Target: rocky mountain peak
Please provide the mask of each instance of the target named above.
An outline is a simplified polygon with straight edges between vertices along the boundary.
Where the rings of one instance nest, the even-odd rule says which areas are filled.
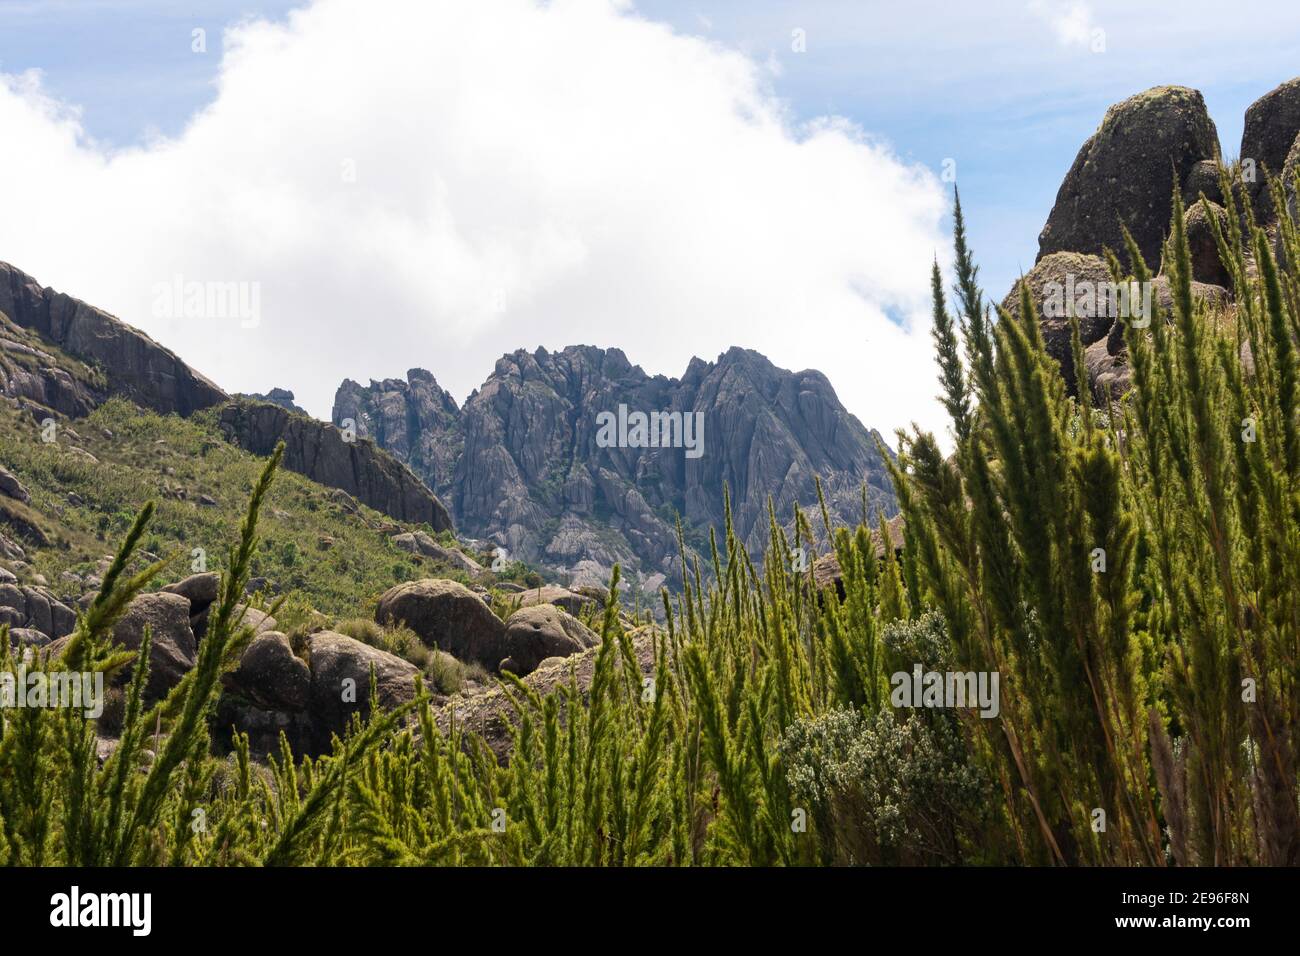
[[[512,556],[565,573],[576,583],[603,583],[613,563],[621,563],[651,589],[673,574],[678,554],[674,520],[681,514],[691,544],[706,549],[708,529],[724,524],[724,489],[730,492],[736,531],[757,554],[766,547],[768,496],[783,521],[789,519],[794,504],[816,505],[815,475],[822,478],[832,512],[845,520],[860,518],[864,483],[869,509],[897,510],[877,444],[879,438],[844,409],[827,378],[817,371],[784,371],[759,352],[733,346],[712,362],[693,357],[681,379],[648,374],[618,349],[575,344],[556,351],[520,349],[500,357],[491,375],[454,415],[445,403],[420,394],[411,375],[406,383],[342,383],[336,398],[333,421],[355,420],[360,431],[409,464],[447,502],[462,532],[494,541]]]

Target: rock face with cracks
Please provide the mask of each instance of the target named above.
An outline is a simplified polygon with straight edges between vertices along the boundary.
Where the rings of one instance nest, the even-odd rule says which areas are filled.
[[[426,523],[436,531],[451,529],[451,517],[439,499],[408,468],[368,440],[351,441],[337,428],[269,403],[239,402],[227,405],[221,412],[221,428],[232,442],[257,455],[270,455],[281,440],[286,444],[283,466],[328,487],[337,488],[376,510],[403,522]]]
[[[756,553],[768,544],[768,496],[781,522],[788,521],[795,503],[817,509],[814,475],[821,477],[832,519],[858,520],[865,483],[868,508],[897,511],[878,441],[882,439],[845,410],[824,374],[780,369],[758,352],[733,347],[711,362],[693,359],[680,379],[649,375],[618,350],[573,345],[560,351],[519,351],[503,356],[481,387],[459,408],[428,372],[413,368],[405,381],[344,382],[337,391],[332,421],[347,422],[413,467],[447,504],[461,531],[496,544],[510,557],[564,575],[570,587],[607,586],[612,566],[622,564],[625,577],[649,595],[681,573],[675,515],[683,516],[688,546],[708,554],[707,529],[724,523],[724,487],[729,490],[736,534]],[[618,415],[622,409],[668,419],[669,442],[602,441],[599,415]],[[688,421],[697,432],[685,435]],[[688,449],[688,436],[700,441]]]
[[[32,329],[68,353],[105,369],[109,390],[157,412],[185,415],[227,401],[227,395],[217,386],[184,363],[176,355],[133,327],[101,310],[39,284],[36,280],[5,262],[0,262],[0,311],[20,327]]]

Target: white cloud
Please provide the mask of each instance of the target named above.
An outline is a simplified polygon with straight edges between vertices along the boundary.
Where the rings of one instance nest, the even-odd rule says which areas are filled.
[[[680,376],[692,354],[711,359],[733,344],[759,349],[783,367],[824,370],[851,411],[886,434],[912,420],[942,430],[929,334],[928,268],[949,243],[940,227],[947,201],[938,181],[846,121],[829,118],[803,126],[787,117],[763,67],[735,51],[643,19],[624,3],[595,0],[423,2],[319,0],[282,23],[251,21],[229,31],[213,101],[175,138],[114,152],[86,139],[75,112],[43,95],[38,76],[0,76],[0,257],[139,326],[232,392],[291,387],[308,410],[326,418],[340,380],[403,375],[413,365],[428,368],[459,400],[483,381],[502,352],[582,343],[619,347],[650,372]],[[262,321],[253,329],[231,319],[170,319],[152,315],[155,287],[180,275],[196,281],[259,283]]]
[[[1071,46],[1088,47],[1093,43],[1095,33],[1098,29],[1094,21],[1094,15],[1090,4],[1081,0],[1030,0],[1028,7],[1030,11],[1048,23],[1061,46]]]

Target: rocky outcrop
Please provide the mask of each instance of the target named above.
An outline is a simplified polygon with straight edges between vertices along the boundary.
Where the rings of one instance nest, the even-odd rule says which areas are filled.
[[[105,312],[69,296],[40,285],[36,280],[10,265],[0,261],[0,311],[20,327],[37,331],[43,338],[69,354],[98,366],[107,378],[107,390],[160,413],[176,413],[184,416],[227,400],[226,393],[151,338]],[[54,409],[61,401],[57,393],[51,401],[40,402]],[[57,382],[52,387],[57,392],[69,387]]]
[[[19,480],[12,473],[0,465],[0,494],[26,504],[30,499],[29,493]]]
[[[0,557],[8,560],[21,561],[25,560],[26,556],[25,550],[17,542],[0,532]]]
[[[1287,155],[1283,168],[1283,183],[1289,211],[1293,219],[1299,215],[1297,209],[1297,177],[1300,173],[1300,133],[1298,133]]]
[[[508,656],[500,663],[500,669],[522,677],[533,672],[542,661],[547,659],[569,657],[595,646],[600,642],[596,634],[567,612],[552,605],[538,605],[517,610],[506,622],[505,649]]]
[[[229,746],[231,730],[248,735],[251,753],[259,756],[280,751],[279,735],[283,732],[295,754],[318,755],[330,751],[333,735],[343,736],[353,715],[369,716],[372,669],[375,681],[375,693],[381,707],[388,710],[414,699],[417,669],[407,661],[343,635],[323,630],[308,637],[302,656],[296,655],[288,638],[278,631],[263,631],[248,645],[236,669],[223,676],[222,693],[212,725],[222,746]]]
[[[286,636],[278,631],[265,631],[252,640],[241,657],[238,667],[223,677],[223,686],[227,691],[240,694],[262,708],[294,711],[306,709],[309,703],[311,680],[311,673],[305,662],[295,655]]]
[[[306,663],[295,655],[286,636],[276,631],[266,631],[257,636],[246,649],[237,668],[223,676],[223,690],[213,724],[221,739],[232,728],[248,735],[251,752],[259,756],[278,752],[280,734],[284,733],[295,753],[315,752],[315,736],[309,711],[311,684],[311,673]]]
[[[107,391],[88,366],[58,355],[44,343],[35,331],[22,328],[0,312],[0,395],[14,400],[39,420],[45,418],[50,412],[69,417],[80,417],[86,415],[106,398]]]
[[[1202,195],[1212,203],[1222,205],[1224,200],[1220,178],[1223,168],[1219,160],[1203,160],[1194,164],[1188,172],[1183,185],[1182,197],[1184,206],[1189,208],[1198,202]]]
[[[1254,102],[1246,111],[1240,153],[1243,162],[1248,159],[1253,160],[1255,167],[1255,179],[1244,184],[1255,205],[1257,218],[1262,222],[1270,222],[1276,218],[1264,171],[1277,175],[1283,172],[1288,155],[1300,132],[1300,78],[1295,78],[1279,86]]]
[[[832,551],[817,558],[812,565],[813,586],[818,592],[833,587],[841,601],[845,596],[842,570],[836,553]],[[904,543],[905,519],[900,513],[887,523],[886,530],[889,540],[888,547],[892,549],[895,557],[901,559]],[[872,531],[872,540],[877,558],[882,560],[886,552],[886,545],[878,531]]]
[[[165,593],[180,595],[190,601],[192,614],[199,614],[218,598],[220,583],[220,575],[216,572],[203,572],[194,574],[181,580],[165,586],[161,590]]]
[[[1112,401],[1116,401],[1130,386],[1132,373],[1128,361],[1127,349],[1112,349],[1108,338],[1094,343],[1085,350],[1085,362],[1094,403],[1105,409]]]
[[[1122,255],[1124,248],[1120,223],[1126,224],[1148,265],[1155,272],[1160,262],[1162,240],[1168,229],[1174,187],[1181,189],[1194,169],[1200,182],[1209,177],[1201,163],[1220,160],[1218,135],[1199,91],[1167,85],[1147,90],[1109,108],[1098,130],[1081,148],[1059,191],[1051,212],[1039,238],[1039,261],[1055,252],[1067,251],[1100,255],[1105,246]],[[1285,157],[1285,145],[1277,162]]]
[[[1107,301],[1103,295],[1095,294],[1099,282],[1110,282],[1104,262],[1097,257],[1068,253],[1056,253],[1037,264],[1023,280],[1031,289],[1031,300],[1040,317],[1039,324],[1046,351],[1060,366],[1068,394],[1075,395],[1075,378],[1069,319],[1060,316],[1059,311],[1045,308],[1045,303],[1055,295],[1055,288],[1069,282],[1079,297],[1076,304],[1085,356],[1087,383],[1095,401],[1102,406],[1128,389],[1131,378],[1124,339],[1125,319],[1135,316],[1122,316],[1123,309],[1107,311],[1098,307]],[[1173,298],[1169,277],[1162,275],[1151,280],[1150,303],[1168,322],[1173,313]],[[1210,308],[1222,308],[1230,302],[1230,293],[1221,286],[1192,280],[1193,300]],[[1003,308],[1018,320],[1020,314],[1020,288],[1018,282],[1003,301]],[[1202,236],[1199,254],[1194,246],[1194,271],[1199,256],[1201,270],[1211,271]],[[1217,249],[1213,261],[1218,264]]]
[[[388,379],[365,386],[347,379],[336,392],[332,421],[338,426],[351,419],[359,434],[373,438],[377,444],[405,462],[437,492],[443,494],[451,485],[456,464],[463,448],[463,439],[459,430],[460,410],[451,395],[441,388],[429,372],[418,368],[409,370],[407,380]]]
[[[443,547],[422,531],[399,533],[390,539],[396,548],[408,553],[430,558],[447,566],[473,576],[482,575],[485,570],[482,565],[467,556],[459,549]]]
[[[256,402],[262,402],[277,405],[289,411],[302,415],[308,415],[307,411],[295,403],[295,395],[293,391],[281,388],[273,388],[267,393],[243,393],[235,394],[235,398]]]
[[[446,508],[412,471],[367,439],[348,440],[343,432],[325,423],[290,412],[280,406],[263,403],[233,402],[223,408],[219,424],[229,440],[246,450],[263,456],[271,454],[279,441],[285,441],[284,467],[321,484],[348,493],[366,505],[399,521],[427,524],[436,531],[451,529],[452,523]]]
[[[189,623],[190,613],[189,601],[178,595],[152,593],[136,596],[114,629],[114,640],[129,650],[139,649],[146,626],[151,632],[149,677],[145,690],[146,700],[162,699],[196,664],[197,642]],[[132,668],[128,666],[121,675],[123,682],[129,681]]]
[[[76,612],[64,604],[46,587],[19,584],[18,579],[10,572],[0,569],[0,624],[8,624],[13,630],[22,629],[31,633],[27,638],[26,643],[43,644],[70,634],[76,626]],[[18,635],[11,634],[16,640]]]
[[[425,644],[445,652],[462,661],[478,663],[494,672],[506,654],[505,626],[482,598],[459,583],[444,579],[426,579],[401,584],[384,593],[378,603],[374,620],[381,625],[404,624],[417,634]]]
[[[1227,214],[1223,207],[1211,201],[1208,205],[1198,202],[1184,211],[1184,224],[1189,246],[1193,279],[1200,282],[1225,288],[1231,285],[1231,277],[1220,257],[1211,222],[1212,219],[1218,222],[1221,233],[1227,238],[1229,225]]]
[[[575,345],[558,352],[522,350],[503,357],[482,387],[459,409],[428,373],[413,369],[406,382],[343,383],[336,397],[333,421],[348,421],[414,467],[449,505],[461,531],[504,548],[509,558],[565,573],[574,584],[606,585],[614,563],[622,563],[626,577],[648,592],[679,574],[675,516],[682,514],[689,545],[707,550],[707,530],[724,522],[723,489],[729,487],[736,532],[756,554],[768,545],[767,497],[786,521],[795,503],[816,507],[815,474],[822,477],[832,517],[856,521],[861,511],[861,487],[867,485],[869,507],[897,510],[874,434],[844,410],[826,377],[815,371],[788,372],[756,353],[734,347],[712,363],[694,359],[680,380],[648,375],[618,350]],[[630,431],[612,444],[600,440],[599,414],[618,415],[621,406],[629,412],[678,414],[702,422],[702,441],[689,455],[682,429],[670,447],[641,447]]]
[[[538,605],[555,605],[574,615],[579,614],[584,608],[592,606],[598,602],[593,597],[556,585],[544,585],[538,588],[530,588],[520,593],[519,602],[521,607],[528,607]]]
[[[138,595],[128,606],[113,630],[113,641],[128,650],[138,650],[146,627],[151,633],[148,677],[144,694],[146,701],[151,703],[163,699],[196,664],[197,641],[189,625],[189,601],[178,595],[156,592]],[[124,686],[128,684],[134,671],[134,664],[129,664],[116,673],[113,686]],[[69,638],[64,637],[47,645],[50,659],[57,659],[66,648]]]
[[[1097,133],[1085,144],[1065,180],[1040,241],[1040,260],[1024,280],[1029,284],[1048,353],[1061,365],[1068,391],[1073,392],[1074,376],[1069,319],[1047,313],[1047,284],[1110,282],[1106,262],[1094,253],[1107,245],[1124,259],[1118,221],[1127,222],[1153,272],[1160,263],[1159,254],[1172,212],[1171,189],[1178,180],[1186,206],[1182,218],[1191,257],[1192,291],[1196,306],[1218,311],[1232,305],[1231,274],[1220,260],[1213,224],[1226,231],[1230,227],[1219,178],[1222,173],[1214,131],[1199,93],[1176,87],[1160,87],[1112,106]],[[1300,80],[1291,81],[1256,102],[1248,112],[1241,156],[1271,170],[1300,168]],[[1132,380],[1124,338],[1128,317],[1111,311],[1079,312],[1089,390],[1100,406],[1124,393]],[[1152,280],[1149,296],[1167,322],[1172,318],[1173,304],[1168,269],[1162,269]],[[1260,194],[1261,170],[1255,184],[1245,175],[1232,186],[1238,207],[1255,190],[1256,212],[1266,222]],[[1019,292],[1015,287],[1002,305],[1015,315],[1019,315]]]

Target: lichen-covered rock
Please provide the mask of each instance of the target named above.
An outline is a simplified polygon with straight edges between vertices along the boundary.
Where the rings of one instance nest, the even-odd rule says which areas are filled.
[[[1223,195],[1220,183],[1221,162],[1215,160],[1203,160],[1193,164],[1184,181],[1182,195],[1184,206],[1189,208],[1198,201],[1202,193],[1212,203],[1223,205]]]
[[[1121,223],[1128,227],[1149,267],[1155,272],[1160,262],[1162,239],[1168,230],[1174,192],[1199,162],[1220,159],[1217,132],[1200,93],[1184,87],[1166,86],[1148,90],[1109,107],[1096,133],[1083,145],[1061,186],[1054,205],[1040,236],[1039,260],[1060,250],[1100,255],[1106,246],[1120,254],[1124,248]]]
[[[1241,161],[1252,160],[1255,170],[1253,182],[1245,182],[1246,190],[1254,200],[1257,218],[1264,223],[1271,222],[1275,217],[1264,171],[1277,175],[1283,171],[1289,151],[1300,133],[1300,76],[1280,85],[1254,102],[1246,111],[1240,153]]]

